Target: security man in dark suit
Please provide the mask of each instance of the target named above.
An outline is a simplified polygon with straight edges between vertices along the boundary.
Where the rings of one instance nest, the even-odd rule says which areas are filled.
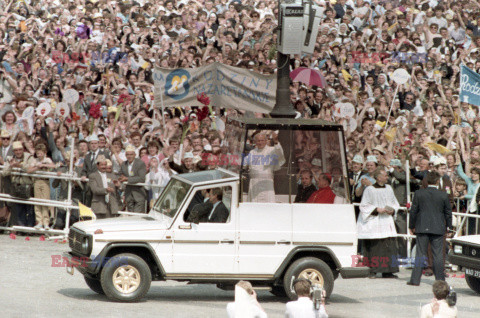
[[[448,175],[446,174],[447,170],[447,163],[445,158],[436,158],[433,162],[433,171],[439,172],[439,182],[438,189],[448,194],[450,200],[450,204],[453,205],[454,199],[453,190],[453,186],[451,181]],[[429,243],[427,254],[428,257],[427,262],[427,267],[425,270],[425,276],[433,276],[433,256],[430,243]],[[422,187],[427,188],[428,186],[426,178],[422,179]],[[444,248],[443,254],[445,257],[445,252],[447,244],[444,238],[443,250]]]
[[[428,187],[424,189],[417,190],[414,195],[412,207],[410,211],[410,234],[416,234],[416,242],[417,250],[415,264],[410,280],[406,284],[417,286],[420,284],[422,269],[426,259],[428,242],[431,244],[433,256],[433,270],[436,280],[445,280],[444,268],[443,245],[445,235],[452,227],[452,211],[448,194],[438,189],[439,180],[440,176],[438,172],[428,172],[426,176]],[[451,232],[447,235],[451,236]]]
[[[215,188],[210,190],[209,194],[206,194],[209,196],[209,200],[195,205],[192,210],[190,214],[187,216],[186,221],[198,224],[199,223],[226,223],[229,216],[229,211],[222,201],[223,197],[223,192],[221,188]]]
[[[226,223],[229,216],[229,211],[222,201],[223,197],[223,192],[221,188],[215,188],[211,190],[210,197],[210,202],[213,206],[210,212],[207,216],[206,222],[213,223]]]

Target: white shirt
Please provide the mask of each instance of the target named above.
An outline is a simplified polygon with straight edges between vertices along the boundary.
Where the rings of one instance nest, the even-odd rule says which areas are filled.
[[[213,203],[213,207],[210,214],[209,215],[208,220],[210,220],[213,215],[215,209],[219,204],[221,201],[216,202],[214,205]]]
[[[286,304],[286,308],[285,317],[288,318],[328,318],[328,314],[326,312],[325,308],[322,304],[319,309],[316,313],[313,302],[310,298],[306,297],[299,297],[298,301],[291,301]]]
[[[438,18],[435,16],[428,20],[428,24],[430,25],[434,23],[438,25],[438,30],[440,30],[442,28],[446,28],[448,27],[448,23],[446,19],[442,17]]]
[[[96,158],[97,158],[99,153],[99,149],[98,148],[95,152],[91,152],[90,155],[90,159],[91,157],[92,162],[94,162]],[[92,156],[93,154],[93,158]]]
[[[451,307],[447,304],[446,300],[440,300],[438,301],[439,305],[439,310],[437,314],[433,316],[432,306],[433,305],[429,304],[422,306],[421,313],[421,318],[456,318],[457,316],[457,307],[455,306]]]
[[[99,172],[101,176],[104,189],[105,188],[109,187],[108,186],[108,183],[106,173]]]
[[[233,302],[227,304],[227,313],[229,318],[232,318],[241,317],[241,315],[239,316],[236,315],[237,310],[236,308],[236,304]],[[267,314],[263,311],[260,308],[251,306],[250,308],[254,311],[254,316],[249,316],[249,318],[267,318]]]
[[[11,146],[10,144],[8,147],[3,147],[2,145],[2,156],[5,160],[6,158],[6,156]]]
[[[131,162],[133,163],[128,163],[127,161],[127,165],[129,177],[132,176],[133,176],[133,174],[132,170],[134,161]]]
[[[99,172],[101,176],[103,185],[103,186],[106,190],[108,187],[108,181],[107,176],[105,172]],[[105,200],[107,204],[109,201],[109,193],[107,192],[106,196],[105,194]]]

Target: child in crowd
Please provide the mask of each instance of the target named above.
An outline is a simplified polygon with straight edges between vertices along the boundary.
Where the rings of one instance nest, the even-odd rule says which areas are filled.
[[[459,199],[458,204],[457,211],[465,212],[466,211],[467,203],[467,199],[466,201],[465,196],[467,193],[467,185],[465,181],[465,180],[458,178],[455,184],[455,186],[454,197]],[[456,200],[455,205],[457,202]]]

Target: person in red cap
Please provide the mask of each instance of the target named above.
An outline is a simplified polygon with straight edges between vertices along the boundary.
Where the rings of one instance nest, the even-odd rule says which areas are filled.
[[[318,183],[318,190],[313,193],[309,198],[306,203],[315,203],[332,204],[334,203],[335,195],[331,188],[330,187],[331,181],[331,177],[329,174],[323,173],[321,173],[317,181]]]

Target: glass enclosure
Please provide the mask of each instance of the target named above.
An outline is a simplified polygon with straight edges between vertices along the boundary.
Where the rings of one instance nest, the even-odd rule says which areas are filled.
[[[280,124],[258,121],[252,124],[246,124],[243,129],[237,128],[227,129],[231,139],[232,152],[238,151],[239,147],[243,150],[238,157],[242,160],[237,168],[241,177],[241,202],[316,203],[349,203],[346,162],[342,128],[337,125],[324,125],[317,121],[310,121],[300,124],[289,124],[288,120],[279,121]],[[238,147],[243,140],[244,146]],[[233,166],[227,166],[231,171]]]

